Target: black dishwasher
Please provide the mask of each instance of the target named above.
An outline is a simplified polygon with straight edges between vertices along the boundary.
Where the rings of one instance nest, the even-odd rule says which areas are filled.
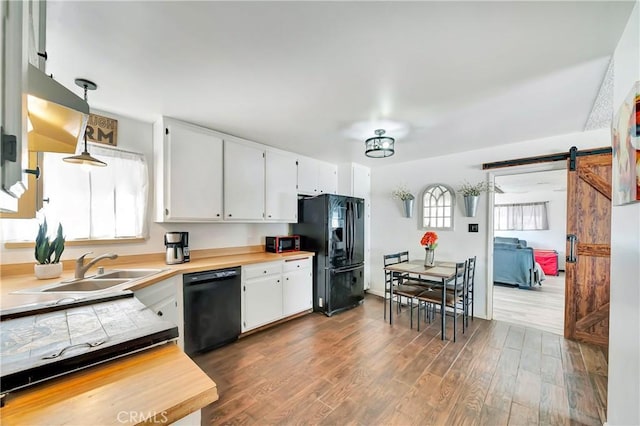
[[[240,267],[187,274],[184,275],[183,283],[184,287],[184,337],[185,351],[188,355],[216,348],[237,339],[241,331],[241,278]]]

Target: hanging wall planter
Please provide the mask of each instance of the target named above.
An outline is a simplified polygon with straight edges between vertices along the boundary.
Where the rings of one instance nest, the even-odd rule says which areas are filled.
[[[403,200],[404,213],[404,217],[407,218],[412,218],[413,214],[414,199],[405,199],[407,200]]]
[[[392,194],[394,198],[398,199],[402,202],[403,206],[403,213],[405,218],[412,218],[413,214],[413,207],[415,198],[408,189],[403,186],[399,186],[396,190],[392,191]]]
[[[467,195],[469,196],[464,196],[465,216],[468,217],[475,217],[477,210],[478,203],[479,199],[479,195]]]

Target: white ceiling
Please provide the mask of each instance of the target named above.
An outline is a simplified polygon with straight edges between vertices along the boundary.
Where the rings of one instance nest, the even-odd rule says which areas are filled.
[[[164,114],[270,145],[334,162],[354,161],[374,166],[583,130],[610,59],[633,6],[633,2],[595,1],[567,2],[225,2],[74,2],[48,0],[47,35],[48,73],[80,94],[73,81],[78,76],[95,81],[100,88],[88,96],[92,107],[152,122]],[[397,138],[395,157],[372,160],[365,158],[363,140],[379,127],[387,128],[387,135]]]
[[[567,185],[567,169],[561,169],[559,170],[554,170],[519,174],[499,176],[495,178],[496,186],[504,193],[518,193],[545,192],[554,191],[561,192],[566,191]]]

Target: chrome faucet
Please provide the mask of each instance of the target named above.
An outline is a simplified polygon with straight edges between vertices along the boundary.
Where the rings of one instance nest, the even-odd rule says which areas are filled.
[[[119,255],[113,253],[109,253],[95,257],[91,261],[84,265],[84,259],[86,255],[94,253],[92,252],[87,252],[79,257],[76,261],[75,270],[75,279],[83,279],[88,269],[99,261],[106,258],[112,259],[116,259]]]

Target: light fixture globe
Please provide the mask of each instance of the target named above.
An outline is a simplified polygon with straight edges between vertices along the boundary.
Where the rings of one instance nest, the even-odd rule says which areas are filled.
[[[395,141],[392,137],[382,136],[386,133],[384,129],[379,129],[374,132],[377,136],[369,138],[365,141],[365,155],[372,158],[383,158],[393,156],[395,151],[394,148]]]

